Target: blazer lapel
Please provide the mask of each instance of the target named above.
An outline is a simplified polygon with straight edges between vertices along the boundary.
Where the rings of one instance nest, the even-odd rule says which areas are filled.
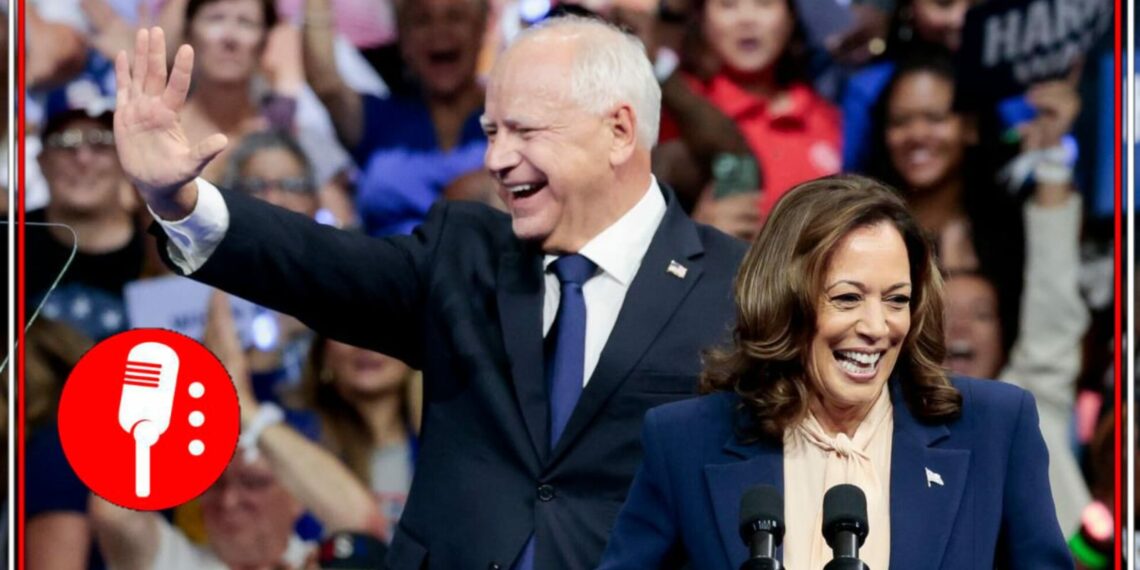
[[[551,457],[555,461],[584,430],[610,396],[623,382],[701,276],[702,264],[698,258],[703,254],[703,246],[697,234],[695,225],[680,208],[675,198],[666,192],[668,203],[666,214],[657,230],[631,286],[627,292],[614,327],[602,352],[595,370],[585,388]],[[673,261],[684,264],[685,270],[682,278],[668,271]]]
[[[903,399],[898,382],[892,382],[892,397],[895,427],[892,441],[890,506],[891,545],[890,566],[901,568],[940,568],[966,485],[970,461],[970,451],[962,449],[942,449],[934,446],[951,435],[946,425],[924,425],[912,416]]]
[[[498,276],[500,285],[497,291],[498,310],[506,350],[511,366],[511,376],[518,401],[537,457],[545,458],[548,447],[548,403],[544,383],[542,333],[543,288],[541,256],[538,252],[525,249],[505,254],[502,259]]]
[[[746,489],[756,485],[766,484],[775,486],[782,494],[784,489],[783,472],[783,446],[766,443],[742,445],[734,435],[726,444],[724,450],[725,454],[736,458],[727,463],[705,465],[704,470],[710,499],[715,515],[720,536],[724,546],[726,568],[735,568],[734,561],[746,560],[748,554],[739,533],[740,511],[740,501]]]

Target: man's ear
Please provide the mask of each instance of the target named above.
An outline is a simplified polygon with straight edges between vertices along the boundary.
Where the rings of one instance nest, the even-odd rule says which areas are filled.
[[[610,163],[614,165],[622,164],[629,160],[637,145],[637,131],[638,119],[634,110],[629,103],[621,103],[612,110],[606,118],[606,123],[611,135]]]

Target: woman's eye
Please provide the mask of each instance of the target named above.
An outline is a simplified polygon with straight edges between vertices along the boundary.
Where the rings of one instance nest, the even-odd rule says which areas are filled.
[[[832,297],[832,302],[837,304],[844,305],[850,305],[855,304],[859,302],[860,298],[857,294],[849,293],[845,294],[837,295]]]

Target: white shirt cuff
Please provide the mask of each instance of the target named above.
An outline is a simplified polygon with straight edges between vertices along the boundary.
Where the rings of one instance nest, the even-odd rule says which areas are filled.
[[[172,262],[185,274],[190,274],[201,268],[223,239],[229,226],[229,212],[221,193],[214,185],[198,177],[195,181],[198,189],[197,201],[194,210],[187,216],[179,220],[169,221],[160,218],[151,209],[151,214],[168,236],[167,252]]]

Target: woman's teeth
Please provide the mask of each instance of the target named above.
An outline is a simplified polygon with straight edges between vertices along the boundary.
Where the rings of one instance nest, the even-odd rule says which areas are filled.
[[[845,370],[855,374],[865,374],[875,369],[882,355],[881,352],[872,353],[845,351],[836,351],[837,362]]]

